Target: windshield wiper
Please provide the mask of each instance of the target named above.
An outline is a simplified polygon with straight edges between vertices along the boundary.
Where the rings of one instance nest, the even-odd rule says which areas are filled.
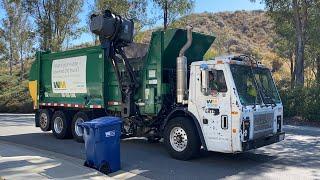
[[[259,84],[259,89],[260,87],[262,91],[264,95],[264,96],[263,100],[265,104],[268,104],[265,100],[265,96],[266,97],[272,102],[270,104],[273,104],[275,107],[277,105],[275,101],[272,97],[271,93],[261,84]]]
[[[262,90],[263,94],[271,100],[271,105],[272,103],[275,107],[277,105],[275,101],[272,97],[273,97],[272,92],[269,91],[269,89],[266,89],[263,84],[262,81],[260,74],[258,74],[259,78],[260,81],[258,82],[260,82],[259,85]],[[266,105],[266,102],[265,103]]]
[[[251,73],[252,77],[254,81],[254,84],[258,91],[258,93],[262,101],[264,102],[264,97],[262,96],[261,89],[260,89],[255,76],[254,73],[252,66],[252,64],[250,65]],[[255,101],[255,105],[253,106],[256,106],[257,102],[256,103],[258,96],[256,96]],[[261,102],[260,106],[262,104]]]

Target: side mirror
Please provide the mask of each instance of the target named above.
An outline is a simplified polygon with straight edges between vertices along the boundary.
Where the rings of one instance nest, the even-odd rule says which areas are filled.
[[[209,70],[207,69],[202,69],[201,72],[201,92],[206,95],[208,95],[209,89]]]

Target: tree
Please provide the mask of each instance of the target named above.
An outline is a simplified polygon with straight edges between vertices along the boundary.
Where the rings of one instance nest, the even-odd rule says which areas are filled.
[[[13,64],[14,62],[14,58],[16,54],[16,46],[14,43],[14,31],[18,30],[17,29],[16,24],[17,26],[17,17],[15,9],[15,3],[11,3],[7,0],[2,0],[1,4],[6,14],[6,17],[4,18],[2,23],[4,28],[3,29],[3,35],[5,42],[5,46],[7,46],[9,51],[8,50],[9,68],[9,74],[12,75]]]
[[[290,33],[292,29],[294,33],[294,42],[293,40],[294,48],[295,61],[294,72],[294,76],[295,86],[304,86],[304,71],[305,53],[308,22],[308,18],[310,14],[311,4],[318,0],[289,0],[291,1],[283,0],[262,0],[266,5],[266,9],[273,19],[277,22],[280,27],[284,26],[289,25]],[[292,37],[283,37],[290,42],[292,41]],[[281,22],[288,22],[282,24]],[[275,27],[276,29],[279,27]]]
[[[20,69],[21,79],[23,78],[24,68],[24,55],[30,54],[30,48],[33,45],[31,44],[26,45],[27,40],[31,40],[32,38],[29,33],[31,30],[30,22],[24,10],[23,5],[21,0],[2,0],[1,3],[3,8],[5,12],[5,17],[2,23],[3,25],[3,29],[1,32],[3,38],[2,39],[3,48],[8,50],[6,54],[9,60],[9,72],[12,76],[12,70],[15,63],[19,61],[20,65]]]
[[[308,9],[309,3],[305,0],[293,0],[292,2],[294,22],[295,31],[296,39],[296,56],[295,77],[295,81],[296,85],[301,86],[305,85],[304,84],[304,65],[306,37],[306,30],[308,13]]]
[[[111,12],[121,16],[124,17],[132,19],[135,23],[135,28],[136,32],[140,31],[145,25],[148,25],[152,23],[148,18],[146,9],[147,7],[148,1],[146,0],[116,0],[118,1],[110,0],[95,0],[95,6],[93,10],[94,11],[96,11],[101,12],[105,10],[110,10]]]
[[[320,85],[320,45],[319,41],[320,37],[320,1],[314,1],[309,12],[311,14],[308,19],[309,23],[308,27],[307,28],[307,42],[306,47],[307,55],[309,59],[314,62],[315,66],[315,67],[312,68],[315,69],[315,75],[317,84]]]
[[[8,51],[5,44],[6,44],[6,42],[4,36],[4,31],[1,27],[0,29],[0,61],[5,59],[5,58],[7,55]]]
[[[270,16],[274,23],[274,29],[276,33],[273,40],[275,45],[274,48],[275,52],[285,61],[289,60],[289,62],[291,79],[290,84],[292,89],[293,88],[295,83],[295,74],[294,70],[295,64],[295,34],[294,25],[292,19],[291,19],[287,17],[292,17],[292,11],[290,6],[289,4],[286,6],[282,6],[282,8],[275,11],[269,12],[268,15]]]
[[[31,14],[34,19],[36,25],[37,35],[40,40],[40,49],[44,50],[60,51],[63,47],[63,43],[70,38],[75,38],[83,32],[83,28],[77,26],[80,21],[78,16],[81,11],[81,8],[83,4],[83,0],[24,0],[24,5],[27,11]]]
[[[178,16],[182,16],[187,14],[190,13],[194,6],[194,0],[152,0],[154,3],[155,7],[157,7],[161,9],[163,16],[163,29],[166,30],[168,26],[168,24],[172,23]]]
[[[24,76],[24,61],[25,61],[32,55],[34,44],[34,33],[32,30],[31,25],[27,19],[25,18],[28,16],[23,16],[21,17],[21,21],[18,25],[18,32],[19,36],[17,38],[17,48],[19,53],[20,69],[20,80],[23,80]]]

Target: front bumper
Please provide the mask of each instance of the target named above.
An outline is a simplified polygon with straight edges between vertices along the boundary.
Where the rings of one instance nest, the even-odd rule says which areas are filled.
[[[257,138],[257,139],[247,141],[242,143],[242,151],[247,151],[249,150],[259,148],[268,145],[284,140],[285,132],[279,132],[275,134],[270,136]]]

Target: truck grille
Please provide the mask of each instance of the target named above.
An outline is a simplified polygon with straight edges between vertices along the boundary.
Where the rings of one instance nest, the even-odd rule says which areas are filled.
[[[262,114],[255,114],[254,117],[254,123],[253,121],[254,127],[254,137],[259,137],[265,135],[266,135],[273,132],[273,124],[274,114],[272,113],[266,113]]]

